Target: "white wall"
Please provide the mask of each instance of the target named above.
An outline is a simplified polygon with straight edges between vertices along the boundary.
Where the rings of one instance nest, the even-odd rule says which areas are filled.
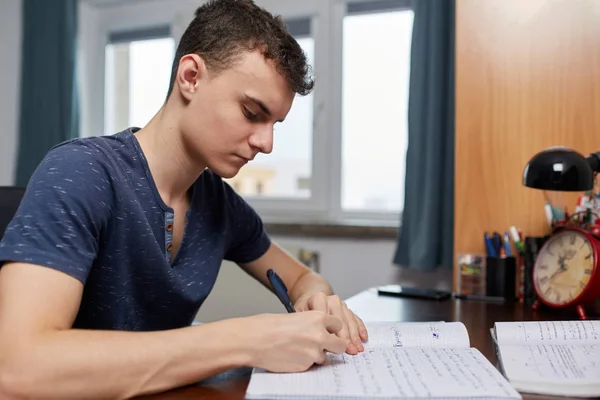
[[[21,43],[21,0],[2,0],[0,7],[0,54],[3,54],[0,58],[0,186],[13,184],[17,145],[18,117],[21,53],[20,49]]]
[[[395,250],[395,240],[374,240],[322,239],[299,237],[273,237],[273,239],[287,249],[302,247],[320,253],[320,272],[332,285],[336,294],[345,299],[374,286],[389,284],[401,284],[409,286],[451,290],[452,282],[452,273],[448,270],[438,270],[428,273],[411,270],[393,265],[391,261]],[[268,312],[284,312],[283,307],[276,297],[232,263],[224,262],[213,291],[197,315],[197,321],[208,322],[224,318],[238,317]]]

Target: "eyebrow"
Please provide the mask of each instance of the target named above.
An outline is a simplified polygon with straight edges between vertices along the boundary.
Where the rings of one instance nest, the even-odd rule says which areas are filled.
[[[249,100],[253,102],[260,107],[262,111],[266,114],[270,116],[272,116],[272,114],[268,107],[260,100],[251,96],[246,94],[245,97]],[[279,120],[276,122],[283,122],[283,120]]]

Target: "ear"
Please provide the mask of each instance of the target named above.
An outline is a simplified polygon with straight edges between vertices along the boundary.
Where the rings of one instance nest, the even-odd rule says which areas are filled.
[[[200,80],[201,80],[207,76],[207,69],[204,60],[198,54],[185,54],[180,60],[176,76],[176,80],[180,93],[187,101],[191,101],[198,89]]]

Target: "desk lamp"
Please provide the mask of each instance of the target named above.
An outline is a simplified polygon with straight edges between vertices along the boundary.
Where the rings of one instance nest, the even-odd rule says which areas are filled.
[[[582,192],[592,190],[594,186],[594,173],[600,172],[600,152],[594,153],[586,158],[576,151],[563,147],[552,147],[535,154],[525,167],[523,178],[523,184],[528,187],[551,191],[580,191]]]
[[[599,219],[589,230],[570,223],[567,217],[563,224],[556,226],[535,257],[531,278],[537,299],[533,306],[535,310],[542,304],[557,309],[574,308],[581,319],[587,319],[584,307],[594,304],[600,297],[600,230]],[[575,151],[564,147],[551,147],[534,155],[525,167],[522,181],[525,186],[546,191],[567,192],[585,192],[594,190],[595,174],[600,172],[600,152],[592,153],[587,158]]]

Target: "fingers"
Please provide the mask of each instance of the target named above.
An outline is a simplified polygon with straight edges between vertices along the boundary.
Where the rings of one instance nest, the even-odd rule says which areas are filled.
[[[325,314],[327,315],[323,316],[325,317],[325,327],[329,333],[334,334],[339,334],[343,327],[343,324],[341,319],[337,317],[330,315]]]
[[[357,321],[358,325],[359,335],[361,340],[364,341],[368,340],[368,332],[366,327],[362,319],[356,315],[354,315]]]
[[[338,296],[328,296],[328,306],[330,314],[341,319],[342,323],[342,329],[338,332],[338,336],[346,341],[347,345],[347,350],[349,354],[357,354],[358,351],[352,342],[350,338],[350,334],[347,317],[344,309],[345,305]]]
[[[346,341],[347,346],[346,351],[350,354],[356,354],[360,351],[355,344],[351,336],[354,329],[354,335],[358,338],[358,329],[354,320],[354,314],[350,313],[344,302],[337,296],[329,296],[327,304],[331,314],[341,319],[342,321],[342,329],[338,332],[338,336]]]
[[[326,327],[328,332],[336,335],[346,343],[346,352],[353,355],[358,353],[364,351],[363,341],[368,340],[368,333],[364,322],[349,309],[344,301],[341,300],[339,296],[328,296],[323,293],[318,293],[313,295],[308,299],[307,304],[309,310],[319,311],[330,317],[336,318],[326,318]]]
[[[326,353],[326,351],[323,351],[319,353],[315,358],[314,364],[320,365],[324,364],[327,358]]]
[[[349,337],[352,343],[354,348],[359,352],[364,351],[364,347],[361,339],[359,335],[359,325],[356,317],[352,311],[350,311],[344,303],[342,308],[344,312],[346,321],[347,320]]]
[[[340,354],[346,351],[347,347],[347,341],[333,334],[327,334],[323,341],[323,350],[331,353]]]
[[[315,310],[320,311],[326,314],[328,314],[329,313],[327,297],[324,293],[318,293],[314,295],[309,298],[308,302],[308,306],[310,310]]]

